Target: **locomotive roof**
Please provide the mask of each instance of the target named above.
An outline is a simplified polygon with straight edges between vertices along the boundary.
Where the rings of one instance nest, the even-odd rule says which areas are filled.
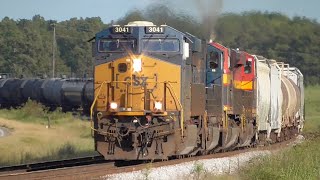
[[[152,22],[140,21],[135,21],[122,26],[120,25],[116,25],[110,26],[107,28],[97,33],[96,32],[95,38],[137,38],[137,37],[148,38],[152,37],[153,38],[162,38],[160,37],[176,38],[180,39],[186,36],[188,36],[188,34],[182,32],[170,26],[166,25],[162,25],[158,26],[153,24]],[[153,32],[147,32],[146,28],[148,27],[156,27],[163,28],[163,32],[157,32],[151,33]],[[125,28],[129,28],[131,29],[125,29],[126,32],[128,30],[128,32],[121,33],[117,33],[113,32],[113,29],[118,27]]]

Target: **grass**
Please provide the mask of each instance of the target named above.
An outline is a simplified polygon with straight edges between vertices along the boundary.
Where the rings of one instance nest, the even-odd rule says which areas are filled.
[[[316,133],[320,133],[319,131],[320,127],[320,86],[318,85],[319,86],[308,87],[306,88],[305,95],[305,105],[306,121],[304,129],[306,135],[308,135]]]
[[[314,179],[320,179],[320,110],[320,86],[316,86],[312,87],[307,87],[305,92],[305,96],[306,120],[303,133],[306,138],[306,141],[280,153],[253,161],[250,165],[244,168],[239,172],[241,179],[256,179],[260,180],[279,179],[287,180]]]
[[[312,141],[307,141],[292,148],[276,155],[262,158],[252,163],[248,168],[244,169],[241,174],[244,179],[258,179],[262,180],[275,179],[288,179],[292,180],[297,179],[297,180],[304,179],[320,179],[320,155],[319,151],[320,145],[319,146],[320,141],[319,139]]]
[[[50,112],[35,102],[30,101],[23,107],[18,109],[4,110],[0,110],[0,126],[8,128],[10,131],[10,136],[2,137],[0,139],[0,166],[7,166],[17,164],[29,163],[43,161],[63,159],[71,158],[96,154],[94,150],[94,145],[90,130],[90,122],[74,118],[71,113],[63,113],[59,110]],[[47,128],[48,122],[48,118],[50,118],[50,128]]]

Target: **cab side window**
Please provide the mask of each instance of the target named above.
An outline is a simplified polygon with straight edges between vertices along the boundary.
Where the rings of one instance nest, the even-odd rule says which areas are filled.
[[[206,82],[207,86],[218,85],[222,84],[221,83],[222,71],[221,67],[222,65],[221,61],[222,61],[221,57],[221,53],[214,51],[209,51],[207,55],[207,69]]]
[[[251,74],[252,70],[252,62],[250,61],[246,61],[244,68],[244,73],[247,74]]]
[[[213,70],[219,67],[219,54],[216,52],[210,52],[209,55],[209,68]]]

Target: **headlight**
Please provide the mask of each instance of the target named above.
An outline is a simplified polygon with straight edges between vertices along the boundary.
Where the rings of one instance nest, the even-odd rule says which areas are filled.
[[[155,101],[155,102],[154,106],[155,110],[162,110],[162,102],[158,101]]]
[[[141,59],[133,59],[133,71],[136,72],[141,72],[142,68],[142,64]]]
[[[139,121],[138,119],[135,119],[131,122],[136,123],[140,122]]]
[[[116,102],[110,102],[110,109],[115,110],[119,107],[118,106]]]

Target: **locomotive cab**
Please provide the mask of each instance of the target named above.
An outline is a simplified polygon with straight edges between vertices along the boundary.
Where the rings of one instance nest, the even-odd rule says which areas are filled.
[[[97,100],[97,110],[103,112],[107,109],[106,113],[110,115],[128,115],[121,112],[131,112],[129,116],[133,115],[158,114],[164,114],[168,111],[177,110],[177,107],[170,102],[174,100],[166,97],[162,90],[170,83],[177,94],[177,99],[180,94],[178,87],[176,85],[180,80],[179,66],[182,64],[183,48],[186,44],[182,35],[175,30],[166,26],[156,26],[149,22],[132,22],[125,26],[114,26],[97,34],[96,39],[96,62],[95,73],[96,85],[105,82],[108,92],[104,93],[105,101],[101,101]],[[160,73],[163,71],[171,73]],[[105,87],[101,87],[101,92]]]

